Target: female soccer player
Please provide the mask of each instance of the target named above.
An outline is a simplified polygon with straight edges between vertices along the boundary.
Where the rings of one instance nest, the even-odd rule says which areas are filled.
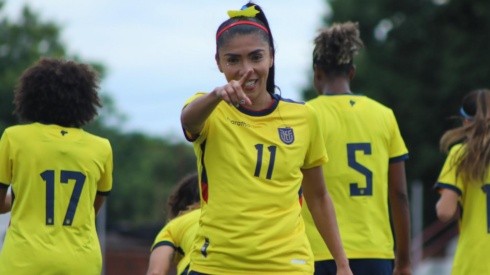
[[[198,177],[196,172],[183,178],[177,185],[168,200],[168,222],[155,238],[152,248],[147,275],[165,275],[170,274],[175,268],[175,264],[177,261],[176,272],[181,275],[187,274],[190,259],[189,255],[199,224],[200,211],[199,206],[200,198],[199,194]],[[174,255],[177,250],[178,255]]]
[[[452,274],[490,274],[490,263],[487,258],[487,254],[490,249],[490,176],[489,172],[490,162],[490,89],[479,89],[471,92],[464,97],[460,110],[463,120],[462,125],[444,133],[440,141],[441,150],[449,153],[435,186],[441,195],[436,205],[436,210],[438,217],[441,221],[448,221],[453,218],[458,211],[458,204],[460,208],[459,225],[460,233],[452,269]]]
[[[5,130],[0,141],[0,205],[4,204],[8,187],[12,189],[11,219],[0,256],[0,274],[87,274],[100,275],[102,270],[102,256],[95,223],[96,215],[112,187],[112,150],[108,140],[91,134],[80,129],[95,117],[101,104],[98,95],[98,75],[90,66],[72,61],[45,58],[39,61],[23,73],[14,93],[15,112],[24,123],[20,125],[10,127]]]
[[[342,241],[353,273],[357,275],[410,274],[410,256],[409,213],[404,162],[408,154],[392,110],[365,96],[351,93],[350,83],[355,74],[354,57],[363,46],[357,23],[348,22],[341,24],[335,24],[320,31],[316,38],[313,54],[314,86],[319,96],[308,102],[318,115],[325,145],[331,161],[322,165],[326,184],[335,206]],[[304,213],[308,237],[312,246],[316,261],[315,274],[335,274],[335,266],[332,255],[322,243],[308,209],[304,206]],[[396,244],[395,250],[392,230],[390,224],[390,207],[392,215]]]
[[[340,274],[351,274],[340,240],[333,207],[323,181],[321,166],[327,159],[325,149],[321,142],[316,116],[310,108],[303,104],[284,99],[275,93],[274,72],[274,41],[266,18],[261,8],[253,3],[248,3],[239,11],[229,11],[231,18],[220,24],[216,34],[217,51],[215,56],[218,68],[225,76],[227,82],[208,93],[198,93],[186,102],[181,115],[181,120],[187,140],[193,141],[198,163],[202,201],[200,226],[191,255],[191,274],[313,274],[313,259],[310,247],[304,231],[304,223],[301,216],[301,206],[303,194],[308,202],[320,232],[335,258]]]

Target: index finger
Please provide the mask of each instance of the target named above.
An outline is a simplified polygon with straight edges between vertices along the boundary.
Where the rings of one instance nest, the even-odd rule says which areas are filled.
[[[249,77],[250,77],[253,72],[253,69],[249,69],[238,81],[240,85],[240,86],[244,84]]]

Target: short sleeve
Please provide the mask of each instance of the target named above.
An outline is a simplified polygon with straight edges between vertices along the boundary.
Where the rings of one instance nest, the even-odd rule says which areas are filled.
[[[457,165],[457,161],[460,156],[462,152],[463,147],[459,144],[452,147],[446,159],[439,176],[437,181],[434,187],[437,190],[443,188],[450,189],[461,195],[464,193],[464,185],[461,178],[456,176]]]
[[[307,116],[308,124],[310,132],[310,142],[309,142],[304,164],[302,168],[304,169],[308,169],[322,165],[328,161],[328,158],[322,131],[319,130],[319,121],[317,116],[312,107],[306,104]]]
[[[5,185],[9,185],[11,184],[12,176],[12,162],[10,156],[10,144],[7,132],[5,130],[0,140],[0,183]]]
[[[107,145],[108,149],[107,158],[104,164],[104,170],[98,183],[98,190],[97,188],[98,193],[103,195],[107,194],[111,191],[113,182],[113,155],[111,146],[108,140],[107,141]]]
[[[198,140],[199,138],[199,137],[203,136],[203,132],[207,129],[208,121],[206,121],[205,126],[203,130],[199,135],[193,135],[187,131],[187,130],[182,127],[183,132],[185,137],[187,141],[194,142]],[[185,101],[183,108],[184,108],[192,102],[198,98],[206,94],[205,92],[198,92]]]
[[[408,151],[403,139],[396,119],[392,110],[389,110],[389,116],[391,128],[391,135],[392,137],[390,143],[389,149],[389,153],[390,163],[394,162],[401,161],[408,159]]]

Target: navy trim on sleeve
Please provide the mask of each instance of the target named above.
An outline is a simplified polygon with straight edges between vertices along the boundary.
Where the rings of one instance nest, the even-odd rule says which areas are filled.
[[[156,248],[162,246],[169,246],[173,248],[175,251],[176,249],[175,245],[172,242],[168,241],[162,241],[157,243],[152,247],[152,251]]]
[[[407,160],[409,157],[408,153],[403,155],[395,157],[389,159],[389,163],[392,164],[390,163],[395,163]]]
[[[196,141],[199,137],[199,135],[192,135],[189,133],[182,127],[182,128],[184,135],[185,139],[190,142],[192,142]]]
[[[104,191],[106,192],[101,191],[97,191],[97,195],[104,196],[108,196],[109,195],[111,191]]]
[[[4,189],[8,189],[10,185],[9,184],[1,183],[0,184],[0,188]]]
[[[443,189],[447,189],[451,190],[455,192],[460,196],[462,195],[462,191],[457,187],[453,185],[445,183],[437,182],[436,183],[434,186],[435,191],[436,190]]]

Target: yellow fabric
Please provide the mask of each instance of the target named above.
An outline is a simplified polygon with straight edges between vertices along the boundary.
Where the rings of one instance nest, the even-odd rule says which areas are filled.
[[[177,266],[177,274],[181,274],[190,263],[190,257],[189,253],[192,247],[196,233],[199,227],[199,218],[201,213],[200,209],[196,209],[175,218],[165,225],[163,229],[157,235],[152,246],[152,249],[161,245],[172,245],[179,253],[183,253],[183,256],[180,260]]]
[[[11,127],[5,130],[0,141],[0,183],[10,185],[15,196],[11,212],[11,222],[7,230],[4,245],[0,255],[0,274],[100,274],[102,267],[102,257],[95,224],[94,200],[97,192],[109,192],[112,187],[112,151],[108,140],[95,136],[79,129],[34,123],[25,125]]]
[[[300,168],[318,167],[328,160],[317,129],[318,123],[313,111],[306,105],[281,99],[269,109],[259,112],[240,110],[223,102],[218,105],[206,122],[200,136],[195,139],[194,143],[201,183],[202,205],[201,225],[191,256],[191,270],[212,274],[313,274],[313,259],[308,241],[304,232],[304,225],[301,215],[301,187],[302,175]],[[198,94],[190,99],[187,104],[203,94]]]
[[[330,161],[322,166],[327,189],[333,201],[339,226],[342,242],[348,258],[362,259],[367,258],[390,259],[394,258],[394,243],[390,226],[388,199],[388,175],[389,161],[406,159],[408,153],[399,131],[397,123],[392,110],[367,97],[360,95],[322,95],[308,102],[318,115],[321,130],[323,134]],[[316,261],[333,259],[316,228],[305,203],[303,209],[307,233]],[[370,185],[372,192],[368,194]]]
[[[441,188],[447,188],[460,194],[460,204],[462,207],[460,223],[460,233],[458,241],[451,274],[456,275],[479,274],[490,274],[490,263],[488,260],[488,253],[490,250],[490,207],[490,175],[488,175],[484,183],[469,182],[465,184],[460,176],[456,176],[456,170],[455,161],[462,152],[464,152],[464,147],[459,144],[452,147],[439,176],[436,187]],[[484,189],[488,190],[485,193]]]

